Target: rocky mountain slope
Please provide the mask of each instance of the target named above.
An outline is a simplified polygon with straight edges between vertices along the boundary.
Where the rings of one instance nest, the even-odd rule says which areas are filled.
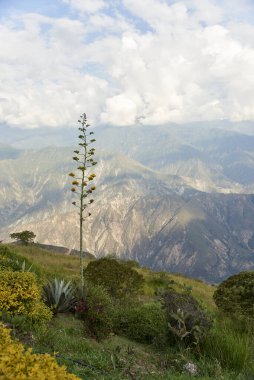
[[[97,189],[91,217],[85,227],[85,248],[97,257],[108,254],[115,254],[121,257],[137,259],[143,265],[149,266],[155,269],[179,272],[213,282],[218,282],[233,273],[248,269],[254,269],[254,198],[252,194],[254,187],[254,167],[253,136],[223,130],[216,134],[213,129],[195,134],[192,129],[182,129],[178,134],[176,128],[169,131],[166,127],[148,128],[141,127],[133,130],[125,128],[107,128],[96,131],[99,163],[95,170],[97,175]],[[78,218],[75,210],[71,204],[68,173],[73,167],[71,148],[62,147],[37,150],[19,150],[2,146],[0,150],[0,238],[7,240],[10,232],[26,229],[33,230],[37,236],[38,241],[42,243],[78,248]],[[103,152],[103,148],[111,153]]]

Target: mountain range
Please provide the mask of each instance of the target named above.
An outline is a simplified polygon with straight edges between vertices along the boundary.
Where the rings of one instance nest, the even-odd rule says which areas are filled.
[[[244,270],[254,269],[254,123],[209,122],[183,125],[116,127],[104,126],[95,128],[96,142],[96,159],[99,164],[95,167],[97,189],[95,195],[95,202],[91,209],[92,215],[85,225],[85,249],[98,257],[110,254],[137,260],[143,265],[159,270],[178,272],[210,282],[218,282],[232,274]],[[40,243],[64,246],[73,249],[78,248],[79,221],[77,213],[71,203],[72,197],[68,172],[76,168],[71,158],[78,141],[76,129],[62,129],[19,130],[0,126],[1,135],[0,156],[0,238],[8,241],[10,232],[28,229],[34,231]]]

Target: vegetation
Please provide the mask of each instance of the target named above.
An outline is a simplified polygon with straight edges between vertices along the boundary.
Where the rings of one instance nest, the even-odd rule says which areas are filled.
[[[237,322],[233,320],[224,318],[220,315],[215,324],[208,334],[203,342],[203,349],[206,357],[211,360],[218,361],[223,368],[232,369],[239,372],[249,367],[250,372],[253,371],[253,349],[253,337],[246,325],[244,330],[240,322],[238,325]]]
[[[41,355],[32,353],[31,349],[26,351],[21,343],[15,341],[11,338],[10,331],[0,324],[0,379],[29,379],[52,380],[73,380],[78,379],[75,375],[66,373],[66,367],[60,367],[54,358],[48,354]]]
[[[115,317],[115,331],[119,334],[125,336],[130,339],[138,342],[152,344],[150,343],[159,344],[165,344],[167,337],[167,331],[168,327],[165,313],[160,303],[158,302],[149,302],[151,303],[138,304],[131,307],[120,307],[116,310]]]
[[[74,309],[76,305],[77,301],[75,295],[76,289],[74,285],[70,281],[66,283],[64,279],[59,281],[56,277],[53,282],[49,282],[43,286],[43,299],[46,305],[53,311],[54,315],[58,313],[63,313]]]
[[[34,323],[46,322],[50,320],[52,316],[50,311],[41,301],[40,291],[34,275],[28,272],[22,272],[2,271],[0,278],[0,311],[6,311],[12,315],[25,315]]]
[[[4,260],[13,258],[21,263],[24,259],[38,269],[38,274],[12,269],[1,271],[4,287],[0,283],[0,289],[5,289],[9,286],[14,294],[19,294],[17,306],[23,307],[21,314],[18,308],[9,308],[9,315],[6,310],[11,298],[9,293],[0,307],[0,319],[14,328],[9,332],[13,339],[18,337],[24,344],[22,355],[31,347],[34,355],[38,355],[44,364],[44,354],[56,354],[54,358],[47,356],[56,363],[64,364],[70,372],[81,378],[89,379],[120,380],[136,379],[141,380],[158,379],[186,380],[193,376],[198,379],[244,380],[252,378],[253,369],[253,332],[248,319],[242,314],[240,320],[219,313],[212,297],[215,288],[204,283],[178,275],[156,272],[128,263],[113,261],[139,274],[142,279],[142,285],[126,299],[123,294],[116,297],[114,291],[111,295],[106,285],[98,285],[92,282],[86,282],[84,290],[76,293],[77,301],[75,307],[64,313],[59,313],[46,325],[37,318],[36,324],[34,317],[27,317],[35,310],[30,307],[32,300],[27,296],[26,277],[36,285],[36,292],[33,284],[29,287],[45,310],[50,310],[41,303],[41,295],[46,284],[55,274],[59,275],[61,266],[61,275],[64,280],[58,294],[64,293],[63,288],[70,282],[75,285],[79,263],[78,258],[64,256],[43,250],[35,246],[2,246]],[[183,318],[187,334],[182,334],[182,327],[177,310],[184,311]],[[28,371],[23,378],[29,378],[35,369],[27,365]],[[19,276],[19,287],[15,288],[14,276]],[[0,353],[0,371],[5,365]],[[38,370],[43,380],[43,369],[39,366]],[[69,375],[65,370],[65,374],[55,378],[64,378]],[[35,308],[38,314],[42,314],[39,306]],[[19,368],[13,358],[14,368]],[[26,364],[20,359],[23,368]],[[196,372],[192,376],[189,370]],[[12,274],[5,277],[7,272]]]
[[[95,261],[91,261],[88,265],[85,271],[85,278],[90,282],[94,284],[103,286],[113,298],[118,299],[128,298],[137,295],[141,288],[144,282],[143,276],[133,269],[124,263],[118,261],[114,258],[103,258]]]
[[[82,297],[76,307],[76,313],[85,321],[85,325],[90,335],[99,341],[109,336],[113,329],[113,305],[112,300],[105,289],[98,285],[93,285],[91,286],[87,286],[85,292],[85,297]]]
[[[24,230],[26,231],[17,232],[10,234],[10,236],[11,238],[21,242],[25,245],[27,245],[32,242],[33,242],[36,236],[32,231],[30,231]]]
[[[240,274],[234,275],[230,277],[219,285],[214,294],[214,298],[215,302],[219,309],[228,314],[239,315],[243,315],[252,319],[254,319],[254,272],[241,272]]]
[[[170,336],[178,343],[183,343],[188,346],[193,344],[196,345],[202,341],[208,332],[211,326],[211,319],[198,303],[194,297],[189,294],[180,294],[173,290],[167,290],[163,295],[163,305],[165,309],[169,328]]]
[[[0,271],[6,270],[15,271],[23,271],[21,272],[29,271],[27,272],[33,271],[38,276],[40,276],[40,271],[39,267],[33,264],[27,259],[26,258],[16,254],[13,250],[9,249],[7,246],[1,245],[0,248]]]
[[[78,128],[80,132],[79,137],[80,141],[78,149],[74,151],[75,155],[73,159],[77,164],[77,169],[80,174],[76,174],[72,172],[68,175],[73,178],[71,191],[78,195],[78,201],[73,201],[72,204],[78,208],[79,216],[80,238],[80,272],[81,288],[84,289],[84,279],[83,248],[83,223],[92,213],[86,213],[86,209],[95,201],[90,198],[88,202],[88,198],[93,192],[97,188],[93,185],[90,184],[94,179],[97,176],[93,173],[88,174],[87,170],[97,164],[97,163],[93,158],[96,149],[89,146],[96,141],[95,139],[90,137],[95,133],[91,131],[88,135],[88,129],[90,126],[87,122],[86,114],[85,113],[80,116],[80,120],[77,122],[80,123],[80,127]]]

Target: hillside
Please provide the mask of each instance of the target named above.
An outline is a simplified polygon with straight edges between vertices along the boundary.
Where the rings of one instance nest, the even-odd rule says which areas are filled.
[[[78,279],[79,277],[79,257],[65,255],[53,250],[49,251],[35,245],[32,245],[28,247],[19,245],[18,246],[12,245],[7,245],[12,251],[26,259],[42,270],[42,275],[45,279],[57,277],[61,278],[63,277],[69,280]],[[145,292],[148,296],[152,296],[157,288],[164,285],[173,281],[175,284],[176,289],[181,290],[190,287],[193,295],[210,310],[214,310],[215,306],[213,299],[213,295],[215,287],[201,281],[184,276],[180,274],[157,272],[153,271],[148,268],[140,268],[136,270],[144,276],[146,282],[144,288]],[[91,260],[87,257],[85,257],[84,262],[85,268]]]
[[[177,127],[173,125],[157,127],[138,127],[134,129],[106,127],[97,129],[98,164],[96,168],[97,181],[97,189],[91,218],[85,229],[86,250],[97,257],[114,253],[121,258],[138,260],[141,264],[159,270],[178,272],[211,282],[219,282],[233,273],[254,268],[254,234],[253,173],[254,167],[253,136],[212,125],[206,128],[202,125]],[[62,246],[72,249],[78,249],[78,218],[71,204],[70,186],[67,173],[74,169],[71,158],[72,148],[64,147],[49,147],[38,150],[17,150],[11,146],[8,155],[5,145],[0,156],[0,179],[2,185],[0,189],[0,238],[9,242],[9,233],[24,229],[33,230],[37,236],[37,242]],[[42,142],[44,137],[42,132],[39,136]],[[18,139],[13,141],[13,145],[18,145]],[[64,131],[62,138],[68,133]]]
[[[50,371],[66,373],[71,379],[125,380],[129,379],[150,380],[189,380],[194,367],[195,378],[202,380],[215,379],[230,380],[237,377],[241,380],[246,380],[253,370],[253,338],[248,327],[220,313],[213,300],[213,294],[216,288],[201,281],[171,273],[155,272],[147,268],[141,268],[130,262],[118,261],[111,259],[105,261],[114,263],[123,268],[128,268],[131,273],[143,277],[142,284],[137,293],[130,295],[119,293],[118,297],[114,296],[114,287],[107,291],[101,286],[86,281],[84,298],[76,287],[79,282],[79,258],[70,256],[47,250],[34,244],[27,245],[0,245],[1,276],[0,299],[3,305],[11,306],[5,296],[7,291],[12,291],[12,308],[0,314],[0,334],[3,338],[0,342],[0,360],[1,364],[0,375],[15,371],[19,375],[33,372],[43,374],[46,380],[51,362]],[[56,276],[60,279],[72,280],[72,285],[75,290],[75,306],[64,311],[58,308],[54,315],[48,310],[50,319],[44,320],[42,315],[34,310],[32,316],[38,318],[35,325],[30,315],[31,309],[22,308],[14,314],[13,307],[19,308],[21,303],[46,309],[49,301],[43,287]],[[192,307],[187,314],[180,314],[186,325],[177,324],[176,330],[171,330],[166,322],[169,317],[164,296],[174,294],[181,307]],[[62,293],[59,302],[59,287],[55,293],[51,286],[51,309],[55,311],[56,303],[69,304],[68,291]],[[197,340],[195,344],[185,339],[188,320],[192,325],[190,333]],[[26,285],[29,280],[38,291],[34,293],[34,297],[39,297],[35,302],[30,296],[30,289]],[[101,263],[106,260],[91,261],[87,256],[84,262],[88,272],[88,263]],[[104,280],[109,281],[113,274],[115,281],[120,273],[111,272]],[[20,265],[23,261],[32,273],[21,270]],[[23,366],[19,363],[27,363],[29,370]],[[81,309],[79,305],[88,305],[88,308]],[[174,340],[171,331],[177,331]],[[172,314],[173,318],[178,318],[176,314]],[[105,335],[98,336],[98,332]],[[22,296],[15,294],[21,292]]]

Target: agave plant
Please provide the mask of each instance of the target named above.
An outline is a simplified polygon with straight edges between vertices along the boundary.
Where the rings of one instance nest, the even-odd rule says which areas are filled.
[[[64,279],[59,280],[55,277],[54,281],[50,282],[43,287],[43,299],[47,306],[50,307],[54,314],[66,312],[74,308],[77,302],[76,295],[75,297],[76,289],[70,280],[67,284]]]
[[[16,263],[18,267],[19,267],[22,272],[30,272],[33,266],[33,264],[29,267],[27,267],[27,264],[25,260],[24,259],[22,263],[19,262],[19,260],[16,260]]]

